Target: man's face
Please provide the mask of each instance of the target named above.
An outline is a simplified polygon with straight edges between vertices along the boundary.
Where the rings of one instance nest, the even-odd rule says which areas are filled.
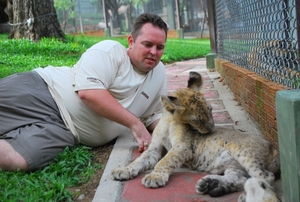
[[[165,46],[166,40],[166,35],[164,30],[154,26],[150,23],[146,23],[140,31],[140,35],[135,39],[130,35],[128,38],[128,42],[129,46],[128,53],[132,64],[140,71],[146,73],[153,69],[159,62],[163,54]]]

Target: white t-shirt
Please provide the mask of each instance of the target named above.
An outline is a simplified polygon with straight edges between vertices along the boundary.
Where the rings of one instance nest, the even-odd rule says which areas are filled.
[[[133,67],[127,54],[126,48],[116,41],[108,40],[98,43],[87,50],[73,68],[65,67],[54,67],[50,66],[35,69],[48,85],[51,93],[59,108],[64,121],[76,137],[78,141],[89,146],[100,146],[110,141],[125,131],[126,127],[105,118],[97,114],[85,105],[80,99],[76,91],[87,89],[107,89],[111,94],[121,105],[143,121],[146,127],[162,116],[162,106],[160,96],[167,94],[165,67],[161,62],[152,70],[146,74],[141,74]]]

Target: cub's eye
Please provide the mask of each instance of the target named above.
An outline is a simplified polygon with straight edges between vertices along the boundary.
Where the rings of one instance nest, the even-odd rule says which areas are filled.
[[[210,111],[212,111],[212,109],[211,105],[207,105],[207,109]]]
[[[203,122],[200,117],[194,117],[193,121],[195,122],[199,122],[203,123]]]

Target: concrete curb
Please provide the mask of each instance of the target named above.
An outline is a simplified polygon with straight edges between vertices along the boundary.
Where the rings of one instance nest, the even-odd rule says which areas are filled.
[[[132,157],[132,151],[134,147],[138,147],[138,146],[134,139],[129,130],[128,130],[117,138],[117,140],[114,146],[102,176],[98,187],[94,197],[93,202],[109,202],[118,201],[119,198],[122,191],[122,187],[123,183],[119,181],[115,181],[111,179],[110,173],[112,169],[123,166],[128,164]]]

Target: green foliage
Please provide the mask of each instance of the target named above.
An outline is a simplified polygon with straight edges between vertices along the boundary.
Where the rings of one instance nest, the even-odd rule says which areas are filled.
[[[73,149],[66,148],[50,165],[41,170],[29,173],[19,172],[8,172],[0,171],[0,201],[37,201],[35,202],[44,201],[72,201],[72,197],[70,192],[67,188],[72,186],[76,186],[83,182],[87,182],[94,173],[94,169],[99,169],[102,167],[98,164],[91,164],[92,154],[89,147],[83,146],[78,146]]]
[[[75,186],[89,180],[95,170],[101,167],[99,164],[92,164],[92,153],[88,147],[82,146],[77,146],[73,149],[68,148],[62,153],[48,166],[41,170],[32,173],[14,172],[6,172],[0,171],[0,201],[57,201],[72,201],[71,193],[68,191],[68,187]],[[0,78],[19,72],[29,71],[37,67],[44,67],[48,65],[59,66],[68,66],[72,67],[78,60],[83,52],[94,44],[105,39],[109,39],[118,41],[126,47],[128,47],[126,38],[105,38],[81,36],[67,36],[67,41],[65,42],[54,39],[44,38],[38,43],[34,43],[27,40],[8,40],[6,35],[0,33]],[[168,39],[162,61],[166,63],[196,58],[203,57],[210,52],[209,40],[205,39],[201,40],[197,39],[185,39],[181,40],[175,39]]]
[[[138,5],[142,5],[142,3],[147,3],[151,0],[125,0],[124,2],[129,4],[136,5],[134,6]]]
[[[54,0],[54,4],[55,8],[59,11],[64,11],[68,12],[69,16],[67,16],[71,19],[74,19],[76,16],[76,12],[73,10],[72,9],[75,5],[75,1],[73,0]]]

